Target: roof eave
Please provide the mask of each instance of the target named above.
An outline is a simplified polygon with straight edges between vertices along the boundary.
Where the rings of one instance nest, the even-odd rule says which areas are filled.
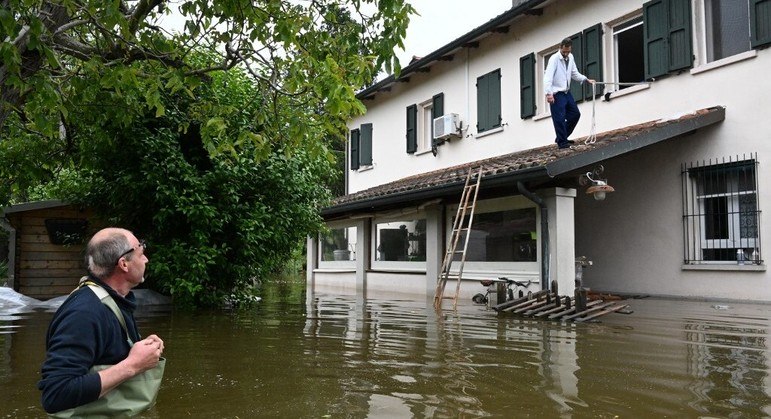
[[[540,5],[549,0],[530,0],[512,8],[482,25],[420,59],[410,64],[402,69],[398,77],[393,74],[373,85],[359,92],[356,97],[361,100],[368,97],[382,89],[404,78],[420,69],[429,65],[465,46],[470,43],[475,41],[490,31],[507,23],[515,18]]]
[[[68,203],[60,200],[46,200],[40,201],[27,202],[19,204],[11,205],[2,209],[2,212],[4,215],[22,212],[45,209],[60,207],[69,205]]]

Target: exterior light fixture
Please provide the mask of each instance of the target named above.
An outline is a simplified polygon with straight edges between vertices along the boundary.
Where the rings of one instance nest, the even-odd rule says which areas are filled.
[[[594,199],[600,201],[605,199],[607,193],[614,192],[614,188],[608,184],[606,179],[599,179],[599,175],[604,171],[604,167],[600,164],[594,171],[588,172],[580,177],[579,182],[581,185],[585,185],[591,182],[591,186],[587,187],[586,193],[593,195]]]

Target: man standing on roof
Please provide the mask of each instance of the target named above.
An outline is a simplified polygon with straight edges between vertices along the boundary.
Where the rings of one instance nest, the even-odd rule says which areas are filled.
[[[88,243],[86,253],[88,276],[81,279],[81,286],[71,294],[55,313],[48,329],[46,341],[46,358],[42,366],[42,378],[37,385],[42,392],[42,404],[47,413],[53,413],[75,408],[71,413],[72,417],[91,416],[94,403],[107,404],[122,391],[119,386],[130,379],[157,367],[165,344],[156,334],[141,340],[133,314],[136,304],[132,289],[143,282],[146,262],[145,245],[128,230],[117,228],[106,228],[96,233]],[[108,416],[118,412],[105,405]],[[116,392],[103,400],[106,394]]]
[[[568,148],[574,142],[567,139],[572,133],[580,118],[580,112],[570,91],[571,80],[582,82],[588,82],[594,84],[595,80],[586,77],[578,71],[572,53],[572,42],[571,38],[564,38],[560,44],[560,49],[550,57],[544,75],[544,88],[547,101],[550,105],[551,115],[556,135],[555,141],[560,149]]]

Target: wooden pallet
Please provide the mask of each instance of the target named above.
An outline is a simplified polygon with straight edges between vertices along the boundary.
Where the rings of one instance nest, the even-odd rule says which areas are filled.
[[[530,295],[491,307],[496,311],[504,313],[512,313],[523,317],[546,318],[554,320],[580,322],[593,321],[599,317],[616,312],[621,312],[625,314],[632,314],[629,305],[618,301],[595,300],[587,302],[583,310],[577,311],[576,305],[572,303],[570,297],[562,297],[544,290]]]

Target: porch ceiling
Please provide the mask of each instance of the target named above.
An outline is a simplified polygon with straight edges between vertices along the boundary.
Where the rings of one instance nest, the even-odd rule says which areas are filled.
[[[561,175],[668,139],[675,138],[721,121],[725,119],[725,107],[715,106],[669,118],[650,121],[596,134],[596,143],[585,144],[586,137],[577,139],[575,147],[561,150],[552,145],[520,151],[408,177],[334,199],[330,205],[321,211],[324,218],[329,219],[352,213],[372,211],[404,204],[414,203],[461,193],[469,169],[483,167],[482,189],[515,184],[519,181],[536,181],[547,182]]]

